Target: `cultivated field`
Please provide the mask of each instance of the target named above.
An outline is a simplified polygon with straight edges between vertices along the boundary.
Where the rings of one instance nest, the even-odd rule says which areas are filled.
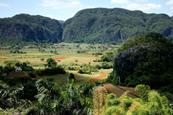
[[[84,79],[90,77],[92,78],[91,81],[96,81],[98,80],[107,78],[108,74],[112,71],[112,68],[106,69],[99,69],[96,71],[92,72],[89,74],[82,74],[78,73],[78,69],[83,65],[89,65],[94,66],[100,64],[101,62],[99,61],[102,56],[103,55],[107,52],[116,52],[117,47],[119,47],[118,45],[114,45],[90,44],[69,43],[68,43],[62,43],[58,44],[31,45],[21,46],[20,47],[19,49],[17,46],[13,47],[1,47],[0,52],[0,65],[2,66],[9,63],[24,62],[26,62],[36,69],[39,69],[44,68],[44,63],[45,65],[47,58],[52,58],[57,61],[59,65],[63,66],[66,70],[67,71],[75,74],[78,78],[78,79]],[[77,69],[67,69],[74,66],[78,68]]]

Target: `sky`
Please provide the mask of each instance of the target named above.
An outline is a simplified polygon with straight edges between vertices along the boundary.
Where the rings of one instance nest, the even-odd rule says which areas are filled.
[[[0,18],[9,17],[11,17],[17,14],[24,13],[30,14],[33,15],[41,15],[60,20],[64,20],[64,21],[73,16],[80,10],[88,8],[123,8],[131,10],[140,10],[147,13],[164,13],[170,15],[168,16],[173,16],[173,0],[0,0]]]

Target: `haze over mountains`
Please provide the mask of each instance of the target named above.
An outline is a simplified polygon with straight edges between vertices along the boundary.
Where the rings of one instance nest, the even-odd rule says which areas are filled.
[[[147,14],[140,11],[131,11],[123,9],[117,8],[112,9],[100,8],[96,8],[92,9],[88,9],[80,11],[73,17],[64,22],[56,20],[41,16],[35,16],[24,14],[20,14],[13,17],[9,18],[0,19],[0,40],[19,40],[33,42],[53,42],[55,43],[63,41],[66,42],[73,42],[96,43],[115,43],[121,41],[130,37],[149,32],[157,32],[162,34],[168,38],[173,38],[173,18],[167,15],[163,14]]]

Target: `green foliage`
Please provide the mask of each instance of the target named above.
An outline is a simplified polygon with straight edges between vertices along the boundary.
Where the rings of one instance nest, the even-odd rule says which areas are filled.
[[[2,81],[0,81],[0,108],[5,109],[12,108],[16,108],[20,106],[26,107],[26,106],[30,105],[30,101],[25,99],[25,100],[21,98],[20,97],[24,88],[22,85],[15,86],[11,87],[7,84]]]
[[[120,97],[116,97],[115,95],[111,94],[108,95],[106,101],[104,108],[103,114],[106,115],[115,115],[115,114],[119,115],[123,115],[127,114],[132,115],[172,115],[173,113],[173,109],[171,108],[167,99],[165,96],[160,96],[160,94],[158,92],[151,90],[150,91],[148,86],[141,85],[136,87],[138,89],[144,89],[146,92],[146,90],[148,91],[143,94],[145,95],[142,95],[141,90],[139,91],[141,96],[141,97],[145,97],[147,94],[147,98],[143,99],[144,98],[131,98],[129,97],[125,94]]]
[[[91,74],[92,72],[96,72],[97,70],[97,68],[96,67],[89,64],[88,65],[86,64],[82,65],[81,64],[80,70],[79,68],[78,73],[85,74]]]
[[[102,56],[100,61],[107,62],[112,62],[114,58],[115,54],[112,52],[107,52]]]
[[[57,88],[55,84],[51,81],[47,80],[39,80],[36,82],[37,90],[38,88],[38,93],[36,96],[37,100],[38,98],[38,103],[36,106],[29,108],[26,114],[40,114],[47,115],[45,114],[60,115],[66,115],[64,114],[73,115],[71,114],[80,115],[84,115],[91,111],[90,110],[89,108],[91,105],[91,100],[85,95],[82,94],[85,92],[86,93],[90,94],[88,93],[91,92],[87,89],[89,88],[88,86],[90,85],[78,86],[80,87],[75,86],[74,81],[72,80],[70,80],[68,84],[65,87],[61,88]],[[82,92],[80,91],[85,91],[83,92]]]
[[[46,60],[48,61],[47,62],[46,67],[51,68],[55,68],[57,66],[57,62],[51,58],[50,58]]]
[[[123,85],[127,85],[134,86],[143,83],[149,85],[153,88],[170,87],[169,91],[171,92],[173,79],[172,75],[173,69],[173,59],[172,61],[173,55],[173,45],[169,40],[165,39],[162,35],[155,33],[150,33],[145,35],[134,38],[128,40],[123,44],[119,50],[119,55],[115,58],[114,63],[114,72],[116,75],[116,79],[119,79],[119,84]]]
[[[41,70],[37,70],[36,73],[41,76],[46,75],[52,75],[61,74],[65,74],[66,73],[63,67],[59,65],[60,66],[57,66],[57,62],[51,58],[50,58],[48,59],[47,60],[47,64],[45,64],[45,66],[46,68]]]
[[[72,18],[68,20],[64,23],[64,32],[63,39],[67,42],[74,42],[95,43],[116,43],[122,41],[127,38],[133,36],[139,35],[145,33],[152,32],[156,32],[161,33],[166,37],[173,37],[172,28],[173,28],[173,24],[172,20],[169,16],[162,14],[147,14],[140,11],[131,11],[123,9],[117,8],[112,9],[100,8],[96,8],[94,9],[88,9],[80,11]]]
[[[56,66],[58,67],[50,68],[46,68],[42,70],[37,70],[37,72],[36,72],[39,76],[50,75],[64,74],[66,73],[66,72],[62,66]]]
[[[23,71],[28,71],[26,72],[34,71],[34,69],[25,62],[21,63],[16,63],[15,65],[16,67],[20,67],[22,70]]]
[[[146,85],[137,85],[135,89],[136,93],[137,91],[138,96],[144,100],[147,100],[148,98],[148,93],[150,89],[150,87]]]
[[[71,74],[71,78],[68,78],[68,83],[63,86],[63,84],[60,88],[59,84],[51,79],[41,79],[35,78],[39,80],[33,80],[32,78],[28,77],[19,77],[13,78],[6,76],[4,76],[0,77],[0,112],[4,113],[8,111],[9,112],[13,111],[13,112],[25,114],[40,114],[45,115],[49,114],[56,115],[63,115],[67,114],[69,115],[73,114],[78,115],[82,115],[91,114],[92,112],[91,107],[92,109],[92,88],[96,85],[94,84],[83,83],[81,84],[76,84],[74,77]],[[15,66],[17,67],[26,68],[23,70],[27,71],[28,66],[24,63],[16,63]],[[53,70],[57,73],[59,71],[58,67],[52,68],[47,68],[43,71],[49,74],[49,72]],[[3,69],[5,68],[2,67],[2,75],[4,71]],[[29,72],[34,72],[34,70],[30,70]],[[51,69],[48,71],[46,70]]]
[[[119,78],[116,74],[115,72],[111,72],[106,80],[106,82],[114,84],[118,84],[119,82]]]
[[[101,69],[108,69],[113,68],[113,64],[109,62],[103,62],[100,64],[96,65],[96,68]]]
[[[14,42],[16,43],[24,41],[25,42],[60,42],[62,37],[62,31],[63,33],[62,25],[59,21],[45,17],[41,16],[34,16],[26,14],[20,14],[10,18],[8,18],[0,19],[0,39],[4,40],[3,41],[2,43],[6,42],[10,42],[14,44]],[[17,54],[19,50],[17,50],[13,52]]]
[[[14,72],[15,70],[14,66],[10,65],[12,64],[7,64],[3,69],[3,73],[6,73],[7,75],[11,72]]]

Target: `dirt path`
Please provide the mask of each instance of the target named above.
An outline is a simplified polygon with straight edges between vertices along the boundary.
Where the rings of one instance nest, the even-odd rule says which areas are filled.
[[[101,86],[96,87],[93,91],[93,95],[94,111],[94,115],[101,115],[103,107],[105,103],[106,97],[107,94],[112,93],[119,97],[120,96],[124,94],[125,92],[129,92],[126,94],[130,97],[134,98],[138,97],[134,89],[134,88],[129,87],[115,86],[111,84],[104,84]]]
[[[98,73],[100,74],[92,77],[91,76],[91,81],[97,81],[105,79],[108,77],[108,72],[100,72],[102,73]]]

